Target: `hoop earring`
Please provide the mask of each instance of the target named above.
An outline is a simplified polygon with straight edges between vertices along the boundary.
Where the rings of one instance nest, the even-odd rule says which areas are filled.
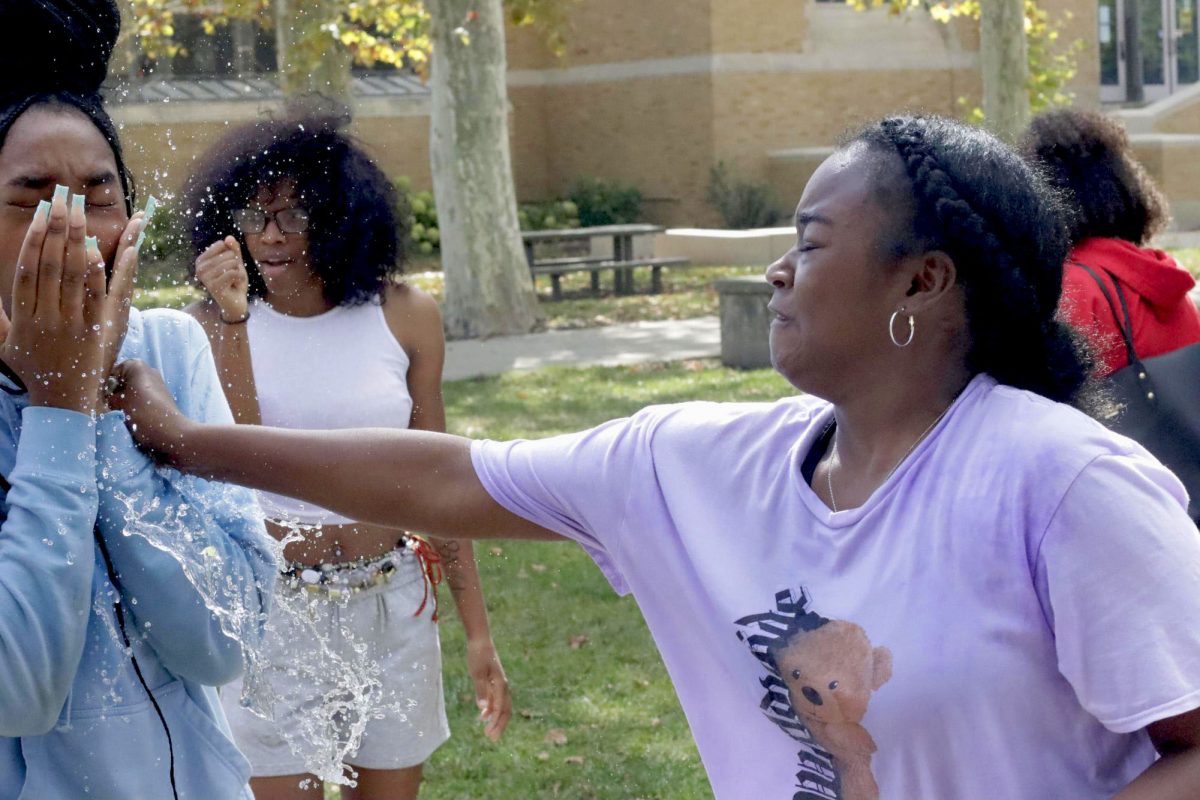
[[[894,324],[896,320],[903,312],[903,308],[894,311],[889,320],[888,327],[889,336],[893,344],[899,348],[904,348],[912,343],[915,333],[915,317],[912,315],[907,315],[908,319],[908,336],[903,342],[899,341],[895,335],[894,330]]]

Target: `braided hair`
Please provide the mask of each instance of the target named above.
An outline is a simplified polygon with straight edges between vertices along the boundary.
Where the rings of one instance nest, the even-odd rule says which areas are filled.
[[[971,374],[985,372],[1001,383],[1032,391],[1053,400],[1091,406],[1090,385],[1090,358],[1080,338],[1056,318],[1064,263],[1070,248],[1064,211],[1056,193],[1010,148],[980,129],[948,119],[929,116],[889,117],[858,132],[846,144],[862,144],[879,153],[899,155],[908,185],[910,222],[890,245],[897,256],[932,250],[944,251],[954,262],[965,297],[969,342],[966,365]],[[876,180],[889,180],[881,170]]]
[[[1133,156],[1128,136],[1118,121],[1101,113],[1067,109],[1046,111],[1035,117],[1023,137],[1019,148],[1023,156],[1035,163],[1051,184],[1071,197],[1074,212],[1069,219],[1069,231],[1072,245],[1093,237],[1115,238],[1142,245],[1165,226],[1169,218],[1168,203],[1162,193]]]
[[[0,149],[15,122],[30,108],[43,107],[77,110],[90,119],[106,140],[114,156],[127,212],[132,213],[134,194],[132,177],[125,163],[116,127],[106,109],[100,92],[120,30],[120,14],[115,0],[4,0],[0,5],[0,29],[14,38],[0,50]]]

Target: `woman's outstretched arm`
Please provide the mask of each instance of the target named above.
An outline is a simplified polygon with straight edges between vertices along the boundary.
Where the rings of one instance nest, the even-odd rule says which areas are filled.
[[[126,412],[135,440],[159,460],[186,473],[296,497],[361,521],[452,538],[561,538],[556,534],[508,511],[492,499],[477,476],[471,460],[469,439],[441,433],[384,429],[333,431],[298,431],[252,426],[198,424],[181,414],[158,373],[143,362],[126,361],[114,371],[121,385],[110,399],[112,407]]]

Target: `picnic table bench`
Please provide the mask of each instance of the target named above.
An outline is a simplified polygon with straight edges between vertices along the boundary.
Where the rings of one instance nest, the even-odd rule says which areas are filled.
[[[573,272],[591,272],[591,291],[597,295],[600,290],[600,271],[612,269],[613,273],[614,292],[627,295],[633,291],[633,270],[639,267],[651,267],[651,291],[656,294],[662,291],[661,269],[666,266],[686,266],[690,264],[689,259],[680,257],[654,257],[642,258],[633,256],[634,237],[657,234],[665,229],[661,226],[648,224],[625,224],[522,232],[527,260],[535,286],[538,275],[549,275],[552,283],[552,297],[557,300],[562,298],[561,275]],[[612,256],[569,256],[536,258],[535,244],[576,242],[604,236],[612,237],[613,251]]]

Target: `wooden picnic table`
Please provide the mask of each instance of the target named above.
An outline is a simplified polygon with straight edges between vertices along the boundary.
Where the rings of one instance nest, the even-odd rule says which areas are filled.
[[[661,268],[665,266],[687,266],[690,262],[685,258],[636,258],[633,253],[634,238],[663,232],[663,226],[638,223],[522,232],[527,260],[535,283],[537,275],[550,275],[554,300],[562,298],[560,275],[571,272],[586,271],[591,272],[591,287],[594,295],[600,292],[599,273],[610,268],[613,272],[614,292],[629,295],[633,290],[633,270],[642,265],[652,269],[652,292],[661,293]],[[612,256],[583,256],[536,258],[535,245],[545,243],[563,243],[607,236],[612,238],[613,248]]]

